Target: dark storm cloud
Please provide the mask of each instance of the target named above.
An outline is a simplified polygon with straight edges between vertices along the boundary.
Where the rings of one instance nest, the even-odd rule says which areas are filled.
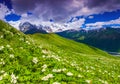
[[[46,11],[44,9],[44,8],[48,8],[48,10],[54,10],[54,12],[59,11],[57,10],[63,9],[66,4],[67,7],[68,3],[66,3],[72,0],[12,0],[13,2],[13,4],[15,8],[16,9],[20,12],[24,12],[30,10],[36,9],[36,7],[40,7],[39,11],[40,10]]]
[[[107,8],[108,11],[111,10],[109,11],[114,10],[120,9],[120,0],[87,0],[85,3],[85,5],[89,7],[90,8],[95,8],[95,7],[100,9],[103,8],[105,8],[101,10],[106,10]]]
[[[38,17],[43,18],[41,19],[46,20],[53,19],[57,21],[66,19],[67,18],[74,15],[75,17],[76,13],[79,15],[83,14],[88,15],[90,14],[85,14],[88,12],[86,11],[90,11],[88,13],[92,14],[96,13],[100,13],[101,11],[99,10],[102,10],[102,12],[109,11],[113,10],[120,9],[120,0],[12,0],[13,7],[16,12],[19,13],[25,13],[29,11],[36,15]],[[86,8],[88,9],[84,11],[83,8],[87,7]],[[91,9],[93,9],[96,8],[98,9],[95,11]]]
[[[29,10],[31,10],[35,8],[35,2],[36,4],[35,0],[28,0],[30,1],[24,0],[12,0],[12,3],[15,10],[16,11],[20,13],[23,13]]]
[[[77,3],[80,4],[76,6],[75,4],[76,4],[75,2],[76,0],[16,0],[12,0],[14,10],[18,13],[26,13],[28,11],[33,12],[34,15],[35,13],[35,15],[40,17],[44,19],[53,19],[58,21],[59,20],[65,19],[66,17],[72,14],[78,10],[79,8],[80,10],[82,3],[81,5],[81,0],[78,0],[76,1],[80,1]]]

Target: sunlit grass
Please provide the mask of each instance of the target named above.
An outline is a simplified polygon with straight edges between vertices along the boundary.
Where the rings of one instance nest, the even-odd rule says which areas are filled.
[[[98,49],[82,44],[69,40],[65,39],[54,34],[43,34],[27,35],[27,36],[20,32],[12,28],[12,27],[5,23],[0,21],[0,84],[16,84],[14,83],[23,84],[119,84],[120,82],[120,58],[111,56],[108,54]]]

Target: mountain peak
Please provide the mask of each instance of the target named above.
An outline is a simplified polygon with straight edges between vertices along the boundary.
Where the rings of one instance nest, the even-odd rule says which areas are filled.
[[[60,24],[52,22],[42,22],[39,24],[33,24],[29,22],[23,22],[25,23],[21,23],[19,26],[19,27],[22,32],[30,31],[33,30],[31,31],[36,30],[42,30],[48,32],[46,33],[51,33],[60,32],[68,30],[75,30],[76,31],[82,29],[80,28],[74,28],[69,26],[71,25],[73,26],[74,25],[70,23],[68,24]],[[70,25],[69,25],[69,24],[70,24]]]

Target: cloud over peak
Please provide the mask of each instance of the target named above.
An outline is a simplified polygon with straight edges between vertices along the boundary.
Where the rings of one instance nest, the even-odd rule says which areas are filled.
[[[41,19],[45,20],[54,19],[56,21],[63,21],[71,17],[71,16],[82,15],[86,15],[97,14],[102,13],[108,11],[108,12],[110,11],[114,11],[120,8],[120,0],[28,0],[30,1],[26,0],[12,0],[13,7],[16,12],[22,14],[22,13],[26,13],[28,11],[32,12],[34,15]]]
[[[61,26],[61,24],[63,24],[62,27],[64,27],[64,24],[67,24],[67,27],[72,28],[84,28],[84,27],[88,28],[92,27],[91,28],[101,27],[106,24],[108,25],[111,24],[120,24],[116,22],[120,21],[119,20],[118,17],[120,17],[120,0],[2,0],[2,3],[0,0],[0,19],[5,20],[11,24],[18,28],[19,23],[24,22],[31,22],[35,24],[39,24],[43,22],[45,24],[49,23],[50,25],[51,23],[51,21],[56,24]],[[110,22],[113,21],[114,23]],[[65,26],[66,28],[66,25]]]

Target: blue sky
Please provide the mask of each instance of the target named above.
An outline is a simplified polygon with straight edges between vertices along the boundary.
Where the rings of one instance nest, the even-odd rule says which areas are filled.
[[[97,14],[89,15],[88,17],[80,16],[76,16],[76,18],[81,19],[81,18],[85,18],[86,19],[85,23],[89,23],[102,22],[113,20],[118,19],[120,16],[120,10],[116,10],[118,11],[108,12],[106,12],[102,14]],[[6,15],[5,18],[7,21],[16,21],[20,20],[21,16],[22,15],[18,15],[14,13],[13,13]],[[27,12],[27,15],[32,15],[32,13],[31,12]],[[74,18],[72,18],[68,21],[72,22],[72,19]],[[94,18],[89,18],[89,16],[92,16]],[[50,21],[55,21],[52,19],[50,19]]]
[[[9,14],[5,16],[6,21],[16,21],[20,20],[21,16],[13,13]]]
[[[120,10],[116,10],[118,11],[108,12],[106,12],[102,14],[95,14],[91,15],[91,16],[95,17],[91,19],[90,18],[86,18],[86,23],[90,23],[99,22],[108,21],[118,19],[120,16]]]
[[[90,0],[92,1],[86,0],[87,1],[79,0],[68,0],[64,1],[64,0],[59,1],[53,0],[39,0],[33,1],[35,0],[29,0],[29,2],[24,0],[0,0],[0,3],[5,6],[6,6],[9,11],[9,13],[4,13],[4,20],[6,20],[8,22],[26,21],[30,21],[38,19],[41,21],[48,21],[52,22],[61,23],[72,22],[70,23],[77,21],[77,23],[78,23],[78,20],[83,21],[85,22],[81,22],[80,27],[91,27],[91,26],[95,27],[100,27],[104,25],[104,27],[107,26],[120,26],[119,24],[120,14],[120,1],[118,0],[107,0],[103,1],[97,0]],[[111,22],[113,21],[114,19],[116,23]],[[1,15],[3,14],[1,11]],[[80,25],[78,24],[76,24],[76,25]],[[52,1],[53,3],[50,2]],[[80,20],[83,19],[85,20]]]

